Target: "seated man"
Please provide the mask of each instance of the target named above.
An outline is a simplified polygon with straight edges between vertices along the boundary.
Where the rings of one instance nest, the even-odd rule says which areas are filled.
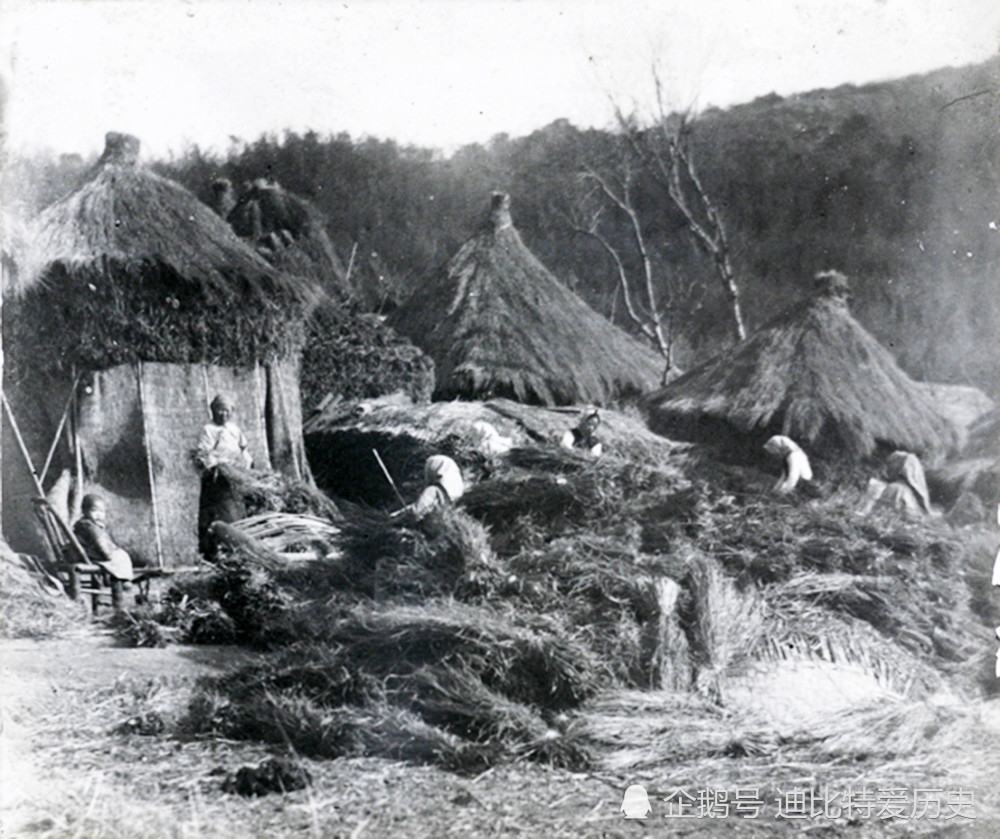
[[[562,448],[583,450],[595,457],[600,457],[603,451],[603,446],[596,436],[596,431],[601,421],[597,409],[584,411],[577,426],[565,432],[560,441]]]
[[[198,443],[195,459],[202,471],[202,480],[198,520],[199,547],[204,555],[210,552],[208,533],[210,525],[216,521],[231,523],[245,517],[245,505],[241,491],[218,466],[225,464],[246,469],[252,467],[253,461],[246,438],[240,428],[231,418],[234,412],[233,402],[227,397],[219,393],[213,400],[210,406],[212,420],[203,427]]]
[[[134,563],[127,552],[116,544],[107,530],[107,511],[105,502],[100,496],[89,494],[83,498],[81,507],[82,517],[73,525],[73,532],[87,556],[90,562],[101,567],[111,577],[113,606],[117,609],[122,608],[122,594],[126,584],[132,581],[134,576],[134,565],[142,565],[141,561]]]

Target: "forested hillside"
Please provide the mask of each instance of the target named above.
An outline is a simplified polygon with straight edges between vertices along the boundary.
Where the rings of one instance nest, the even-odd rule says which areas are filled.
[[[708,109],[692,125],[693,159],[708,194],[725,222],[748,326],[752,329],[783,307],[818,270],[836,268],[852,277],[857,318],[896,354],[904,368],[917,378],[975,384],[1000,397],[1000,210],[997,205],[1000,194],[1000,61],[858,87],[850,85],[783,98],[773,95],[725,110]],[[226,155],[216,158],[195,148],[157,167],[209,200],[211,180],[224,175],[238,185],[266,175],[316,203],[327,216],[329,230],[346,264],[354,250],[354,276],[371,305],[389,308],[442,263],[477,224],[493,188],[512,194],[514,220],[529,246],[556,275],[578,290],[595,308],[626,325],[613,263],[595,241],[572,228],[584,192],[582,171],[613,167],[623,143],[616,131],[579,130],[564,120],[524,137],[495,136],[488,144],[467,146],[449,156],[384,140],[288,133],[247,143],[235,140]],[[678,361],[682,366],[731,339],[723,297],[709,261],[695,248],[684,220],[652,178],[639,178],[634,196],[659,290],[673,292]],[[81,171],[83,160],[21,161],[11,167],[8,180],[33,183],[29,205],[49,201]],[[601,216],[604,229],[630,270],[638,260],[625,216],[610,211]]]

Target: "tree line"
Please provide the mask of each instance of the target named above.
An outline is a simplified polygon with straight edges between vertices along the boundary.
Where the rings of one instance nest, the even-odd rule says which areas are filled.
[[[514,223],[540,260],[598,310],[668,354],[680,369],[763,323],[806,292],[816,271],[836,268],[851,277],[856,315],[916,378],[974,384],[1000,397],[1000,355],[992,348],[1000,331],[1000,219],[995,202],[1000,190],[998,61],[860,87],[850,85],[783,98],[773,94],[727,110],[711,109],[696,115],[660,114],[646,121],[625,113],[610,130],[581,129],[561,119],[525,137],[495,136],[487,143],[466,146],[449,155],[388,140],[292,131],[247,142],[234,138],[227,152],[213,155],[195,147],[153,166],[210,202],[212,180],[226,176],[237,186],[265,176],[316,204],[345,263],[354,253],[357,281],[378,287],[365,298],[388,309],[439,268],[481,221],[493,189],[511,193]],[[34,203],[41,204],[69,186],[84,160],[16,161],[7,180],[32,181]]]

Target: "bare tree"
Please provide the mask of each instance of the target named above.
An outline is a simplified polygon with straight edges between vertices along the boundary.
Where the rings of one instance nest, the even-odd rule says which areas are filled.
[[[692,123],[691,110],[670,114],[664,106],[663,88],[658,73],[654,72],[658,113],[649,125],[643,125],[636,116],[629,116],[616,106],[616,114],[621,132],[644,171],[654,178],[684,218],[697,246],[709,256],[728,303],[737,340],[743,340],[746,336],[739,291],[731,258],[731,249],[722,217],[705,188],[695,165],[692,141]]]
[[[619,145],[617,157],[599,168],[595,165],[586,166],[580,174],[581,190],[569,211],[561,214],[571,229],[594,240],[609,257],[627,317],[640,332],[650,340],[664,359],[663,381],[667,382],[674,368],[673,355],[677,314],[681,308],[698,305],[696,285],[684,282],[679,273],[658,270],[665,260],[657,254],[662,245],[651,240],[640,214],[636,195],[638,180],[645,168],[628,142]],[[622,237],[621,221],[627,233]]]

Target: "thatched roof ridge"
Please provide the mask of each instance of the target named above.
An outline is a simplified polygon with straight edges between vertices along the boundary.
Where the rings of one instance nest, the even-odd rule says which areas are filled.
[[[622,396],[637,395],[657,385],[663,364],[657,355],[599,315],[551,274],[527,248],[511,222],[508,196],[496,193],[488,221],[427,284],[419,288],[390,318],[390,325],[408,337],[434,359],[437,372],[437,398],[487,398],[499,396],[546,405],[583,403],[607,404]]]
[[[969,426],[967,444],[962,454],[966,457],[1000,458],[1000,408],[996,408],[981,416]]]
[[[139,140],[131,136],[111,132],[107,135],[105,152],[78,189],[47,207],[29,227],[24,252],[17,255],[19,293],[40,282],[51,267],[58,264],[71,274],[87,273],[111,263],[133,268],[145,263],[168,268],[182,279],[198,282],[229,293],[237,277],[255,288],[289,287],[282,275],[239,240],[227,224],[183,187],[138,165]]]
[[[738,432],[754,434],[782,433],[811,448],[858,459],[872,454],[879,445],[927,454],[940,453],[956,445],[956,430],[937,412],[924,390],[899,368],[891,355],[849,314],[845,287],[821,281],[818,295],[785,311],[741,343],[713,357],[651,395],[646,401],[652,427],[669,434],[707,420],[723,421]]]

